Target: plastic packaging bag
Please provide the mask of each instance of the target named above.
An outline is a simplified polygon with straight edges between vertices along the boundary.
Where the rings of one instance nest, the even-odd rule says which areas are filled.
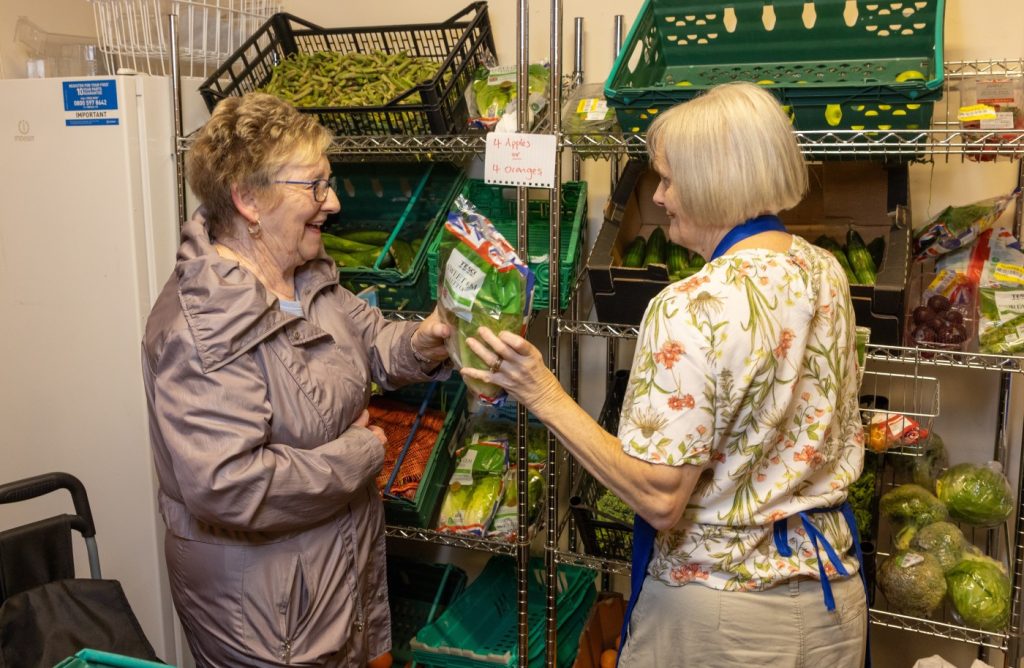
[[[504,478],[504,492],[502,500],[497,509],[488,532],[488,537],[511,541],[516,541],[518,534],[518,495],[517,466],[509,466]],[[531,464],[528,468],[528,525],[533,526],[540,512],[545,486],[542,466]]]
[[[969,245],[984,231],[990,228],[1002,214],[1015,195],[1016,191],[1007,195],[985,199],[968,205],[960,206],[949,206],[930,220],[927,224],[914,232],[914,254],[916,260],[921,261],[939,256]]]
[[[517,92],[517,68],[513,66],[478,67],[474,75],[474,79],[467,93],[470,102],[469,107],[473,116],[470,121],[471,126],[489,130],[495,128],[503,118],[511,116],[514,122],[516,112]],[[534,64],[528,67],[529,111],[530,125],[535,115],[547,105],[548,95],[549,71],[546,65]]]
[[[1013,510],[1013,493],[1009,483],[998,462],[993,461],[985,465],[962,463],[952,467],[943,473],[936,482],[936,496],[947,508],[952,519],[975,526],[984,527],[997,526],[1008,519]]]
[[[454,334],[447,339],[446,347],[455,366],[486,370],[489,366],[468,347],[466,339],[477,334],[479,327],[486,326],[496,333],[508,331],[523,335],[531,307],[535,277],[489,220],[478,212],[465,197],[459,196],[442,232],[439,261],[443,270],[439,278],[438,295],[438,311],[441,319],[452,327]],[[470,404],[470,409],[476,411],[487,405],[501,406],[505,399],[505,392],[498,386],[466,378],[467,388],[478,399]]]
[[[450,479],[442,505],[438,525],[438,531],[483,536],[502,497],[502,484],[507,465],[507,442],[482,441],[468,444],[459,451],[459,461]]]

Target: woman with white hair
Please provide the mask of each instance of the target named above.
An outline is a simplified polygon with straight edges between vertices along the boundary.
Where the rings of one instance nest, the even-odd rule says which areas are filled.
[[[500,385],[542,420],[585,468],[636,511],[633,594],[627,614],[619,666],[682,666],[698,660],[704,666],[864,666],[866,649],[867,611],[855,529],[846,499],[848,486],[860,475],[863,460],[853,308],[844,272],[830,254],[787,232],[776,214],[799,203],[807,187],[807,171],[786,115],[771,94],[752,84],[726,84],[660,114],[647,135],[651,164],[661,179],[653,200],[667,211],[669,238],[709,260],[699,273],[667,287],[649,303],[642,322],[617,436],[607,433],[564,392],[535,347],[516,335],[481,329],[468,345],[490,365],[490,370],[463,369],[463,375]]]

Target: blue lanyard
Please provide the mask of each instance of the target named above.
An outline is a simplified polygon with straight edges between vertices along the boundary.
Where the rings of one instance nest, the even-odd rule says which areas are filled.
[[[710,259],[714,260],[723,255],[734,245],[745,239],[767,231],[787,232],[785,228],[778,217],[770,214],[766,214],[748,220],[732,228],[722,239],[716,247]]]

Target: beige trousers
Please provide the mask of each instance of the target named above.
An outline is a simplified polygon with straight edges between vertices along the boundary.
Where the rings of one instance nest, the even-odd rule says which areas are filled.
[[[794,579],[770,589],[758,592],[733,592],[716,590],[697,584],[674,587],[648,578],[637,601],[630,623],[630,633],[619,663],[619,668],[732,667],[783,668],[863,668],[866,648],[867,610],[862,582],[855,576],[830,581],[837,609],[830,613],[825,606],[820,582],[813,579]]]

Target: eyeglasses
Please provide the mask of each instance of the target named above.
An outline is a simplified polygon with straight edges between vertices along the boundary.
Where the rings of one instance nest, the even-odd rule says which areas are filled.
[[[318,203],[322,203],[326,201],[329,189],[336,189],[336,182],[333,176],[329,179],[321,179],[309,181],[301,180],[277,180],[272,183],[279,184],[303,185],[312,192],[314,200]]]

